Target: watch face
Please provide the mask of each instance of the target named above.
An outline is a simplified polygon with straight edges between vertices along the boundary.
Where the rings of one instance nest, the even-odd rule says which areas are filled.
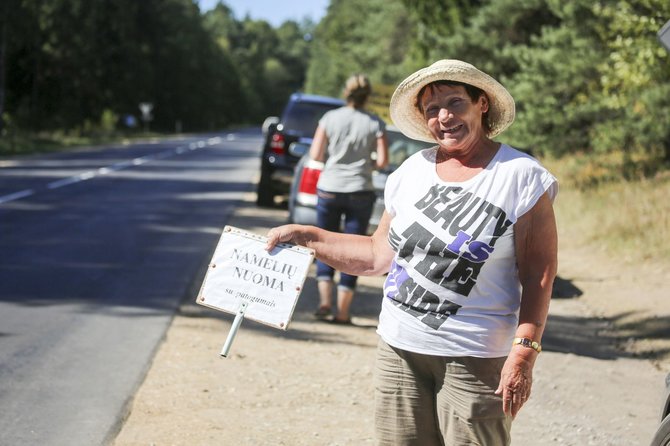
[[[539,343],[528,338],[515,338],[513,342],[513,344],[517,344],[521,345],[525,347],[531,348],[537,351],[538,353],[542,351],[541,345]]]

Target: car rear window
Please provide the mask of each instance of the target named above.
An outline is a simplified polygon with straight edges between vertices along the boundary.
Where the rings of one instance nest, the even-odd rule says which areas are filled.
[[[339,105],[307,102],[294,102],[289,105],[284,115],[283,125],[285,130],[298,133],[303,136],[313,136],[319,120],[325,112],[339,107]]]
[[[434,146],[435,144],[414,140],[407,137],[402,133],[395,131],[389,131],[387,134],[389,149],[389,168],[394,171],[398,166],[410,156],[423,149]]]

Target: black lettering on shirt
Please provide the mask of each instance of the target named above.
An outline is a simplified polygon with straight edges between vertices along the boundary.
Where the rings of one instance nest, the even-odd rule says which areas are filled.
[[[412,278],[408,277],[398,288],[398,293],[393,296],[392,299],[397,307],[419,319],[423,323],[436,330],[446,321],[448,317],[456,313],[461,306],[445,299],[441,301],[439,297],[417,284]]]

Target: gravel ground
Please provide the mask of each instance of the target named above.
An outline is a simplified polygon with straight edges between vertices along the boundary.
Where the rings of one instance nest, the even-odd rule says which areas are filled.
[[[372,410],[372,376],[382,278],[362,278],[353,309],[355,326],[338,326],[314,320],[311,314],[318,300],[314,278],[308,278],[289,329],[284,332],[245,320],[226,359],[218,356],[234,317],[194,304],[200,279],[196,279],[191,293],[174,320],[143,383],[134,398],[114,445],[373,445]],[[543,342],[545,348],[535,366],[533,394],[512,425],[513,445],[648,445],[657,425],[665,373],[670,372],[670,309],[666,301],[669,265],[626,265],[569,243],[570,237],[562,237],[559,273],[548,326]],[[250,198],[229,224],[260,234],[285,221],[286,210],[255,209]]]

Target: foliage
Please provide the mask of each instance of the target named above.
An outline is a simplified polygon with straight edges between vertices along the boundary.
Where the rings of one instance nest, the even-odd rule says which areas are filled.
[[[515,144],[531,148],[538,153],[549,153],[558,156],[590,148],[589,128],[602,116],[597,97],[592,94],[598,87],[598,73],[593,61],[601,59],[603,53],[602,46],[594,39],[591,31],[595,17],[589,9],[590,0],[580,0],[569,3],[557,3],[552,9],[554,25],[541,28],[536,35],[529,36],[529,42],[508,48],[508,53],[519,68],[516,72],[509,74],[509,87],[518,104],[517,123],[506,136]]]
[[[560,157],[582,153],[587,161],[579,163],[584,168],[576,168],[574,182],[582,187],[589,187],[622,177],[630,179],[648,176],[668,167],[670,159],[670,58],[654,35],[670,17],[670,3],[664,0],[627,0],[607,1],[577,0],[534,0],[444,1],[439,6],[427,0],[404,0],[390,3],[392,12],[377,10],[378,3],[355,0],[332,1],[330,11],[317,28],[314,57],[308,71],[308,88],[334,94],[348,72],[360,71],[375,75],[387,85],[396,84],[409,73],[438,59],[453,58],[469,61],[499,79],[515,97],[517,108],[516,122],[502,137],[505,141],[536,153]],[[380,42],[401,40],[402,34],[403,50],[390,61]],[[404,27],[381,28],[376,18],[392,24],[402,16]],[[395,68],[382,77],[377,74],[388,68],[390,63]],[[361,41],[368,42],[364,53]]]
[[[608,119],[597,123],[591,130],[593,146],[596,151],[605,152],[615,148],[621,151],[626,161],[622,174],[628,179],[651,167],[634,161],[635,154],[650,153],[659,161],[670,162],[670,58],[665,50],[657,42],[656,33],[670,16],[670,3],[650,0],[641,0],[636,2],[625,1],[597,4],[594,10],[603,18],[601,26],[597,28],[599,36],[607,48],[606,56],[597,67],[601,77],[600,94]]]
[[[409,59],[414,69],[430,64],[436,59],[449,58],[454,58],[454,56],[445,56],[449,51],[442,51],[441,44],[445,36],[456,35],[464,30],[465,25],[469,25],[472,15],[482,4],[482,0],[444,0],[437,8],[433,0],[402,0],[403,4],[414,20],[415,34],[410,50]],[[435,48],[439,48],[439,56],[435,57]]]
[[[278,114],[292,92],[302,89],[310,53],[310,34],[315,25],[308,21],[300,23],[288,20],[275,30],[266,21],[244,18],[241,22],[235,19],[230,8],[221,3],[204,15],[205,27],[214,38],[220,49],[229,55],[239,76],[243,99],[237,105],[242,114],[255,121],[259,121],[272,114]]]
[[[387,119],[387,106],[395,85],[413,71],[438,59],[455,58],[469,61],[500,80],[516,98],[517,122],[502,137],[506,142],[550,157],[571,159],[570,181],[579,187],[596,187],[617,178],[633,179],[650,176],[670,166],[670,56],[656,39],[656,33],[670,17],[670,2],[663,0],[448,0],[437,3],[429,0],[331,0],[327,13],[320,23],[288,21],[275,29],[263,20],[238,19],[224,2],[202,14],[193,0],[3,0],[0,4],[0,86],[0,127],[3,137],[26,130],[93,134],[108,133],[114,119],[118,130],[126,115],[139,116],[138,102],[154,103],[151,130],[169,131],[179,127],[187,131],[220,128],[233,123],[259,122],[269,115],[279,113],[288,96],[296,90],[339,96],[345,80],[352,73],[366,73],[374,83],[370,108]]]
[[[412,27],[408,15],[400,0],[332,0],[327,14],[317,27],[314,34],[314,47],[307,74],[306,91],[313,93],[340,96],[345,80],[354,73],[365,73],[371,80],[373,86],[393,83],[406,74],[408,70],[404,65],[409,46]]]
[[[219,128],[235,123],[260,120],[281,106],[289,94],[303,85],[310,45],[302,37],[312,25],[284,24],[276,30],[264,21],[236,20],[229,9],[221,2],[214,11],[202,14],[194,0],[25,0],[3,0],[0,5],[0,48],[6,48],[0,55],[0,85],[0,115],[12,115],[14,128],[37,132],[58,130],[85,133],[109,131],[110,117],[119,117],[115,126],[120,127],[126,115],[140,116],[138,106],[141,101],[153,103],[151,129],[167,131],[178,129],[189,131]]]

